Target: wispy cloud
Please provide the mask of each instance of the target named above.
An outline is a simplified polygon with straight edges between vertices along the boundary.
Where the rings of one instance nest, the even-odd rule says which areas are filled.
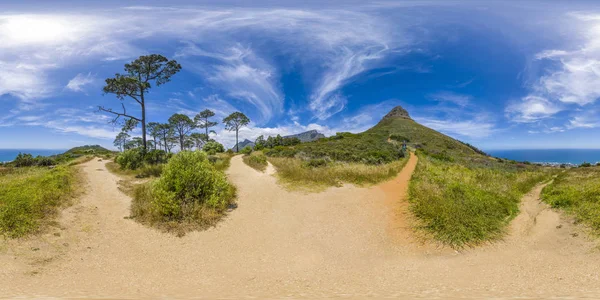
[[[472,98],[470,95],[459,94],[454,92],[448,91],[443,91],[435,93],[429,95],[429,98],[436,101],[441,102],[449,102],[462,107],[468,106]]]
[[[91,73],[85,74],[81,73],[77,74],[74,78],[69,81],[65,88],[75,92],[80,92],[84,91],[83,87],[90,84],[94,83],[95,79],[95,75],[94,77]]]
[[[561,108],[544,97],[529,95],[514,103],[508,106],[505,111],[507,116],[511,121],[521,123],[530,123],[539,121],[548,118],[561,111]]]

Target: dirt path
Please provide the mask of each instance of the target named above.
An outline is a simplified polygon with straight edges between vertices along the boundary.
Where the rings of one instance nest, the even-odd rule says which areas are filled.
[[[107,297],[131,298],[148,297],[239,297],[304,298],[344,297],[352,298],[379,297],[406,298],[520,296],[542,297],[552,295],[600,296],[600,255],[592,242],[571,235],[578,231],[547,208],[536,214],[535,221],[525,235],[511,236],[505,242],[462,253],[432,253],[416,251],[391,236],[389,224],[397,224],[402,215],[403,200],[393,201],[386,187],[358,188],[351,186],[329,189],[321,193],[289,192],[278,186],[274,177],[246,167],[239,156],[233,158],[228,174],[239,190],[238,208],[215,228],[179,238],[147,228],[127,219],[130,199],[116,189],[118,178],[107,171],[103,162],[94,160],[82,165],[88,180],[87,193],[80,202],[64,212],[58,228],[36,239],[3,243],[0,249],[0,296]],[[538,199],[540,187],[524,198],[524,205]],[[407,186],[401,184],[391,191],[403,191]],[[414,158],[407,165],[407,171],[417,163]],[[401,173],[402,182],[409,182]]]

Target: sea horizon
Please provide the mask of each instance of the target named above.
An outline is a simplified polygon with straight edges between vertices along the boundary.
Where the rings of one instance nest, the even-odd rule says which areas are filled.
[[[44,156],[48,156],[63,153],[69,149],[21,149],[15,148],[17,149],[0,149],[0,162],[9,162],[15,159],[19,153],[26,153],[31,154],[35,157],[39,155]]]
[[[509,159],[517,161],[528,161],[534,163],[549,163],[572,164],[578,165],[586,162],[594,164],[600,162],[600,149],[574,149],[565,148],[561,149],[507,149],[485,150],[485,152],[492,156],[500,158]]]

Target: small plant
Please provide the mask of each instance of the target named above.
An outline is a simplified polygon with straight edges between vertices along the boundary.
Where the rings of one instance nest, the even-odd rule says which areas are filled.
[[[320,158],[318,159],[310,159],[304,162],[304,166],[307,167],[311,168],[322,167],[327,166],[329,162],[327,159]]]
[[[19,153],[13,162],[15,167],[27,167],[35,165],[36,161],[35,160],[31,154],[23,153]]]
[[[581,164],[580,167],[591,167],[591,163],[587,162],[585,162]]]
[[[240,150],[240,154],[241,153],[245,155],[250,155],[252,152],[253,151],[251,147],[249,146],[248,146],[244,147],[244,148]]]

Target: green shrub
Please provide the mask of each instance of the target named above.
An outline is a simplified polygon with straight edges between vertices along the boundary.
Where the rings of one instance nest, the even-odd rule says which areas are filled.
[[[144,156],[144,162],[148,164],[163,164],[167,162],[168,158],[167,154],[164,150],[160,150],[156,149],[154,150],[148,151]]]
[[[226,154],[233,155],[234,153],[235,152],[231,149],[227,149]]]
[[[203,227],[214,224],[222,215],[227,207],[234,201],[235,188],[227,182],[226,176],[215,168],[209,161],[205,153],[197,151],[184,151],[174,155],[164,167],[160,178],[146,186],[138,188],[134,193],[134,203],[132,207],[132,217],[137,218],[144,222],[159,223],[171,222],[193,224]]]
[[[225,149],[223,145],[217,142],[213,141],[208,141],[210,142],[205,143],[202,149],[204,151],[209,154],[213,155],[217,153],[221,153],[225,151]]]
[[[123,169],[135,170],[141,167],[144,162],[143,150],[138,148],[126,150],[117,156],[116,161],[120,166]]]
[[[23,153],[19,153],[13,162],[15,167],[27,167],[35,165],[36,161],[35,160],[31,154]]]
[[[241,153],[245,155],[249,155],[253,151],[251,147],[249,146],[248,146],[244,147],[244,148],[240,150],[240,154]]]
[[[590,167],[592,166],[591,163],[587,162],[585,162],[581,164],[580,167]]]
[[[245,163],[249,166],[259,171],[264,171],[266,168],[268,164],[266,156],[262,153],[262,152],[258,151],[257,152],[253,152],[249,155],[245,155],[243,158],[244,163]]]
[[[321,167],[328,166],[326,165],[330,162],[326,159],[320,158],[316,159],[311,159],[307,160],[304,162],[304,166],[311,168],[317,167]]]
[[[52,166],[57,164],[55,160],[49,157],[38,156],[35,160],[35,164],[38,166]]]

